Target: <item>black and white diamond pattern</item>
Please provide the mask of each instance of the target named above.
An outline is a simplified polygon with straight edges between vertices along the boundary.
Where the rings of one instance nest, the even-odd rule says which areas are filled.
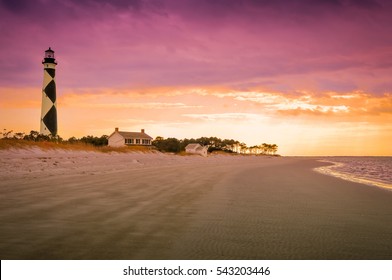
[[[43,85],[42,96],[41,120],[40,133],[46,135],[50,134],[54,136],[57,135],[57,116],[56,95],[55,72],[55,64],[49,63],[50,64],[45,64]]]

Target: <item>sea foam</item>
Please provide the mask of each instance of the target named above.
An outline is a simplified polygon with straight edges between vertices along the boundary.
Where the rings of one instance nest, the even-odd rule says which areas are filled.
[[[319,160],[325,162],[332,163],[332,165],[324,166],[316,168],[315,170],[321,173],[332,176],[351,181],[379,187],[391,190],[392,192],[392,157],[330,157]]]

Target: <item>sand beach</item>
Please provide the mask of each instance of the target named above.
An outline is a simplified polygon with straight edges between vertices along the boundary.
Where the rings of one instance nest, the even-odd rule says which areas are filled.
[[[86,151],[46,150],[32,149],[9,149],[0,151],[0,259],[212,259],[392,259],[392,192],[379,188],[351,182],[318,173],[312,169],[329,163],[320,162],[317,158],[213,155],[206,158],[199,156],[181,156],[158,153],[102,153]]]

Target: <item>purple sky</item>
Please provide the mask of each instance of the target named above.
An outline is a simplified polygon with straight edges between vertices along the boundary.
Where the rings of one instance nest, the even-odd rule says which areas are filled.
[[[177,138],[211,136],[234,138],[252,145],[268,142],[279,144],[282,154],[392,155],[392,0],[179,0],[102,0],[98,1],[64,0],[1,0],[0,5],[0,127],[29,132],[39,126],[42,78],[42,60],[45,50],[50,46],[55,52],[58,63],[56,75],[59,119],[59,133],[62,137],[110,134],[115,127],[137,131],[143,127],[153,136],[173,137]]]
[[[261,86],[274,90],[288,92],[300,89],[345,92],[359,89],[378,94],[391,91],[390,77],[392,64],[392,6],[389,1],[357,0],[330,0],[318,1],[306,0],[274,1],[252,0],[184,0],[82,1],[76,0],[38,1],[2,0],[0,8],[1,23],[0,84],[4,86],[33,86],[41,82],[36,77],[44,51],[49,45],[55,50],[62,73],[61,85],[66,88],[114,88],[156,86],[225,86],[238,89]]]

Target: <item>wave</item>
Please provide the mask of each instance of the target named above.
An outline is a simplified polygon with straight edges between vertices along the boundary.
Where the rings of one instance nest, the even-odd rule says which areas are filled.
[[[332,176],[349,181],[378,187],[392,191],[392,158],[373,158],[359,157],[361,158],[354,157],[343,157],[345,158],[324,159],[318,160],[321,162],[331,163],[332,165],[319,167],[314,169],[316,171],[323,174]]]

